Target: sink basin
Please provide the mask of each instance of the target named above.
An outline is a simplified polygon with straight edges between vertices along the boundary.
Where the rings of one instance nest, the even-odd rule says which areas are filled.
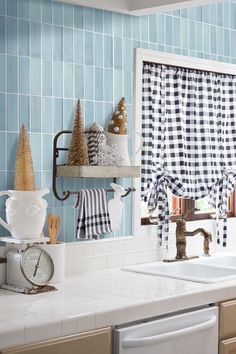
[[[208,265],[206,260],[202,261],[204,262],[199,261],[193,263],[189,261],[169,263],[158,262],[142,264],[131,266],[124,268],[124,270],[140,273],[166,277],[185,280],[196,282],[207,283],[212,283],[219,282],[232,279],[236,279],[236,268],[229,268],[221,266],[212,265]],[[236,264],[236,256],[235,259]]]
[[[199,259],[195,262],[208,265],[213,265],[221,267],[225,267],[236,268],[236,255],[229,255],[226,254],[222,255],[218,255],[210,257],[202,258]]]

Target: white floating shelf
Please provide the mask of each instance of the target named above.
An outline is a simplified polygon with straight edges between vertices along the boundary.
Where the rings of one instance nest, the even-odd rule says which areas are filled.
[[[44,243],[49,241],[50,240],[49,237],[44,237],[28,239],[15,239],[11,237],[0,237],[0,241],[3,242],[15,244],[27,244],[40,243]]]
[[[140,167],[138,166],[82,166],[74,166],[59,165],[57,168],[57,177],[70,177],[93,178],[128,178],[140,177]]]

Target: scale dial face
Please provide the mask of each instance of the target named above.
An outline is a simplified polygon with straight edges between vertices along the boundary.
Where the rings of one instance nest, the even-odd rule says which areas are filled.
[[[22,253],[20,267],[21,265],[21,270],[26,279],[32,284],[38,286],[43,286],[47,284],[51,279],[53,275],[54,271],[54,266],[53,261],[50,255],[44,250],[36,246],[29,247]]]

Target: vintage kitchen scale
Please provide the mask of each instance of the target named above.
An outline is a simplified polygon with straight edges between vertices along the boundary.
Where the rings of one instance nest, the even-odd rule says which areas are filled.
[[[7,243],[12,245],[7,245],[7,275],[6,284],[2,285],[1,288],[25,294],[34,294],[56,290],[55,286],[48,285],[54,274],[54,264],[51,256],[43,249],[39,245],[50,240],[46,237],[35,239],[16,239],[9,237],[0,237],[0,241]]]

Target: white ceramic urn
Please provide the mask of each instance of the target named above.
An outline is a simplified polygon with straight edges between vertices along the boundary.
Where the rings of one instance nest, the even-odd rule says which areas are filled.
[[[4,191],[0,192],[0,196],[7,195],[10,197],[6,200],[6,218],[7,222],[0,218],[0,224],[8,230],[11,234],[13,238],[18,239],[32,239],[39,238],[43,229],[45,221],[46,215],[47,203],[42,197],[50,192],[48,188],[32,191],[18,191],[12,190]]]

